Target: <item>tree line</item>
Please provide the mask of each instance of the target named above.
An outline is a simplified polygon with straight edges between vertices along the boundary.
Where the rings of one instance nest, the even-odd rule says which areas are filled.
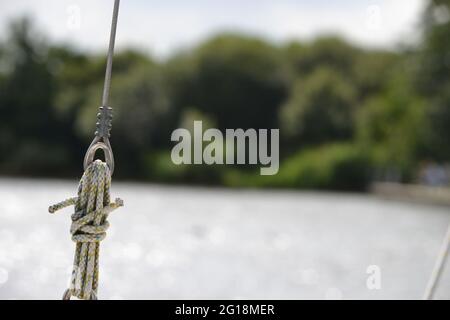
[[[277,46],[263,39],[241,34],[220,34],[191,49],[179,51],[163,62],[137,50],[124,50],[116,54],[110,103],[114,108],[112,142],[117,164],[116,177],[173,183],[217,184],[231,186],[310,188],[348,190],[363,190],[375,179],[409,182],[417,180],[419,169],[426,163],[447,163],[450,159],[448,139],[450,135],[450,24],[449,20],[450,0],[434,0],[429,2],[422,19],[419,43],[391,51],[360,48],[336,36],[324,36],[308,42],[295,41]],[[49,43],[28,18],[21,18],[12,23],[7,37],[0,45],[0,173],[4,175],[48,176],[72,176],[80,174],[83,155],[95,131],[95,116],[100,103],[106,58],[65,45]],[[194,120],[202,120],[205,125],[223,130],[230,128],[280,128],[280,173],[272,177],[261,177],[256,166],[210,166],[206,165],[176,166],[170,161],[171,133],[175,128],[192,126]]]

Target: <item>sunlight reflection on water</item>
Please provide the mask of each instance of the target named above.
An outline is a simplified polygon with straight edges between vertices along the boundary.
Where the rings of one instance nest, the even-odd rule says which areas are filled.
[[[227,298],[270,299],[365,299],[420,298],[450,217],[448,208],[387,201],[363,195],[345,195],[304,192],[236,191],[219,189],[168,187],[150,185],[114,183],[112,197],[119,196],[125,200],[125,206],[110,215],[111,231],[101,246],[100,298],[171,299]],[[48,205],[75,195],[77,181],[0,180],[0,298],[29,299],[59,299],[69,281],[74,247],[69,234],[71,210],[67,209],[55,215],[47,214]],[[366,267],[373,264],[378,265],[382,272],[382,290],[369,290],[366,286]],[[450,287],[440,285],[438,297],[450,298]],[[448,283],[450,277],[447,269],[442,283]]]

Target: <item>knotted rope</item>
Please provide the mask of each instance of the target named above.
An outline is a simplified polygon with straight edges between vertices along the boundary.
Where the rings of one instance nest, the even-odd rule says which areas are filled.
[[[64,293],[64,298],[68,300],[72,296],[82,299],[96,299],[97,295],[99,271],[99,242],[103,240],[106,236],[106,230],[110,227],[106,217],[115,209],[124,205],[121,198],[112,203],[110,201],[111,174],[107,164],[98,159],[88,166],[81,179],[78,189],[78,197],[68,199],[54,205],[49,208],[49,213],[54,213],[58,210],[73,205],[75,206],[75,212],[72,216],[72,224],[70,230],[72,235],[72,239],[76,244],[75,256],[70,288]]]

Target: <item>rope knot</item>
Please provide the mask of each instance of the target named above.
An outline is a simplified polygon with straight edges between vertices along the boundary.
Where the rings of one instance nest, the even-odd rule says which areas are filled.
[[[93,211],[85,214],[83,210],[76,212],[72,215],[72,224],[70,230],[71,235],[72,233],[72,240],[75,242],[79,242],[83,243],[88,242],[99,242],[103,240],[106,236],[106,232],[110,225],[107,219],[109,213],[118,208],[124,205],[122,199],[116,199],[116,202],[108,205],[98,210]],[[94,224],[94,220],[97,220],[101,222],[98,224]]]
[[[71,235],[74,242],[86,243],[91,242],[101,242],[106,236],[106,232],[110,225],[107,219],[108,215],[114,210],[124,205],[123,200],[119,198],[116,198],[115,202],[111,203],[103,208],[86,213],[85,209],[80,210],[71,215],[72,223],[70,230]],[[66,207],[73,205],[77,202],[78,198],[74,197],[63,201],[50,207],[48,212],[53,213]],[[94,224],[95,220],[99,221],[99,224]]]

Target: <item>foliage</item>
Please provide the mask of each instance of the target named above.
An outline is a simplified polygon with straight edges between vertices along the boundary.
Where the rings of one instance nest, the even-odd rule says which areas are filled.
[[[179,52],[165,61],[157,61],[136,49],[116,53],[111,101],[115,113],[112,142],[117,163],[116,177],[175,183],[221,184],[233,186],[312,188],[347,190],[364,190],[377,173],[394,169],[400,172],[404,181],[413,181],[421,161],[450,162],[450,62],[450,0],[430,0],[423,17],[421,42],[415,47],[392,51],[359,48],[335,36],[320,37],[310,42],[292,42],[285,45],[275,45],[257,37],[235,34],[220,34],[190,49]],[[0,44],[0,173],[11,175],[70,176],[79,174],[84,153],[93,136],[96,110],[100,106],[105,64],[104,56],[79,51],[75,48],[48,43],[29,19],[20,19],[12,23],[8,35]],[[170,161],[171,132],[178,127],[190,128],[194,120],[205,120],[205,127],[213,126],[220,129],[279,128],[281,135],[281,165],[279,175],[262,178],[253,166],[176,166]]]
[[[325,145],[318,148],[308,149],[299,152],[286,159],[281,165],[279,173],[273,176],[260,176],[257,174],[244,174],[240,172],[234,171],[227,172],[225,176],[225,184],[231,186],[269,187],[286,188],[317,189],[330,189],[346,191],[358,191],[365,190],[369,182],[371,163],[368,154],[362,149],[353,144],[337,144]]]
[[[431,125],[428,134],[428,154],[430,158],[435,158],[442,161],[448,161],[450,158],[450,149],[448,146],[448,138],[450,134],[450,43],[448,40],[450,37],[450,0],[431,0],[424,15],[423,24],[424,28],[423,37],[423,41],[419,49],[419,55],[417,67],[417,73],[414,79],[418,89],[425,97],[429,105],[426,116]]]
[[[355,93],[351,84],[347,82],[344,78],[334,71],[329,69],[319,68],[312,75],[304,79],[299,79],[295,84],[292,90],[291,95],[287,102],[281,109],[281,119],[280,126],[285,129],[285,134],[299,144],[315,144],[327,142],[334,140],[350,139],[353,131],[353,116],[355,107]]]
[[[411,176],[415,163],[417,163],[421,156],[420,152],[424,147],[424,137],[426,133],[427,125],[424,115],[425,109],[424,101],[416,95],[408,80],[407,75],[403,72],[397,74],[389,80],[387,87],[383,91],[367,100],[365,104],[361,109],[358,115],[358,122],[357,127],[359,144],[367,149],[379,170],[387,170],[394,168],[402,173],[403,176]]]
[[[285,87],[281,78],[278,54],[276,48],[258,39],[234,35],[221,35],[203,44],[191,52],[180,55],[168,62],[168,68],[175,71],[170,75],[179,81],[171,81],[175,85],[174,92],[179,109],[190,106],[195,106],[217,122],[218,128],[274,128],[276,124],[277,107],[285,97]]]

